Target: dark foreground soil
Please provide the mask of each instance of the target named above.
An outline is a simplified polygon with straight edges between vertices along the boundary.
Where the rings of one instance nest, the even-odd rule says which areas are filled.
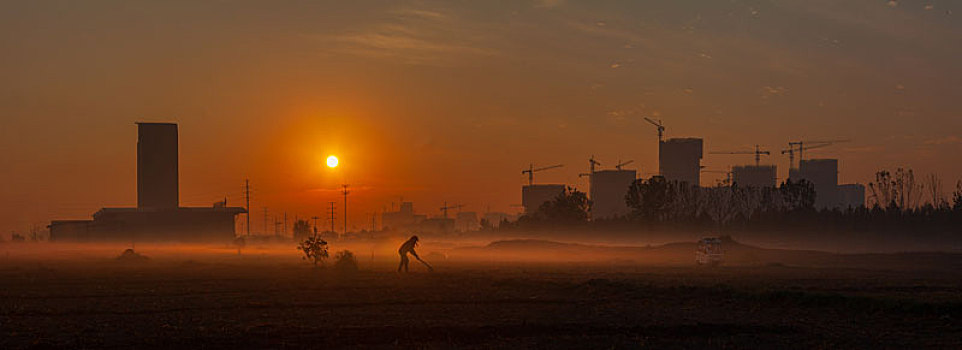
[[[347,276],[328,270],[314,270],[302,264],[159,262],[132,263],[100,262],[0,265],[0,348],[381,348],[904,348],[959,348],[962,344],[962,283],[958,272],[807,268],[786,266],[696,268],[580,265],[506,265],[490,267],[436,263],[437,271],[396,275],[386,263]]]

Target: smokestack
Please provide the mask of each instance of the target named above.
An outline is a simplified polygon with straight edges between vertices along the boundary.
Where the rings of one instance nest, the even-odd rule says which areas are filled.
[[[173,123],[137,123],[138,127],[137,162],[137,194],[138,208],[150,208],[154,209],[175,208],[179,207],[178,158],[178,136],[177,125]]]

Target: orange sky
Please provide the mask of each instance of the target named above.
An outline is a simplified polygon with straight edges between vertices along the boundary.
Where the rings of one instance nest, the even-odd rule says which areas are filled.
[[[436,214],[443,201],[463,203],[467,210],[517,211],[526,165],[566,164],[564,168],[537,174],[535,181],[587,186],[576,174],[587,170],[587,158],[594,154],[605,165],[630,158],[643,175],[656,171],[656,135],[642,116],[664,119],[668,136],[704,136],[707,150],[749,150],[756,142],[771,150],[782,150],[789,140],[851,138],[851,143],[812,152],[812,156],[840,158],[841,181],[867,183],[876,169],[903,166],[941,175],[949,188],[962,174],[958,153],[962,150],[962,66],[962,4],[952,1],[700,1],[549,1],[454,4],[440,1],[320,2],[239,2],[53,1],[0,4],[0,165],[0,232],[19,231],[55,218],[85,218],[103,206],[135,206],[135,121],[175,121],[181,125],[181,205],[207,205],[227,195],[231,204],[240,204],[244,178],[254,184],[254,230],[260,229],[261,208],[303,216],[323,214],[327,201],[338,200],[337,184],[351,183],[351,226],[368,227],[371,213],[403,197],[423,213]],[[715,170],[753,161],[746,157],[708,155],[702,164]],[[322,165],[328,153],[341,156],[342,167],[332,172]],[[776,155],[763,161],[777,164],[784,178],[788,158]],[[711,185],[721,174],[709,173],[702,184]]]

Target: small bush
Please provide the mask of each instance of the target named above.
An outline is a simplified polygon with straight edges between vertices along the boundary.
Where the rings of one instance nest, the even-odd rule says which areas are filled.
[[[132,249],[126,249],[121,255],[117,257],[117,260],[122,262],[129,263],[136,263],[145,262],[149,260],[149,258],[136,252]]]
[[[298,249],[304,253],[303,259],[311,261],[316,268],[319,262],[323,264],[323,259],[328,258],[328,246],[326,241],[315,236],[311,237],[308,237],[298,245]]]
[[[337,271],[342,272],[354,272],[358,271],[358,265],[357,260],[355,256],[352,252],[347,250],[343,250],[336,253],[334,257],[334,266]]]

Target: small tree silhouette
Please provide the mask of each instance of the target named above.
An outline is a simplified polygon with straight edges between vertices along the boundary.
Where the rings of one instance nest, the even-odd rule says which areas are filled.
[[[327,242],[315,235],[314,236],[308,237],[298,245],[298,249],[304,253],[303,259],[311,261],[315,267],[321,262],[329,256]]]
[[[334,267],[337,271],[342,272],[354,272],[358,271],[358,267],[357,260],[355,256],[351,251],[347,250],[343,250],[336,253],[334,257]]]
[[[956,211],[962,211],[962,180],[961,180],[957,182],[956,191],[953,192],[953,206],[952,208]]]
[[[577,191],[573,188],[569,187],[566,191],[560,194],[552,200],[544,203],[540,206],[535,215],[538,219],[557,224],[573,224],[584,223],[588,221],[589,214],[592,203],[584,192]]]

